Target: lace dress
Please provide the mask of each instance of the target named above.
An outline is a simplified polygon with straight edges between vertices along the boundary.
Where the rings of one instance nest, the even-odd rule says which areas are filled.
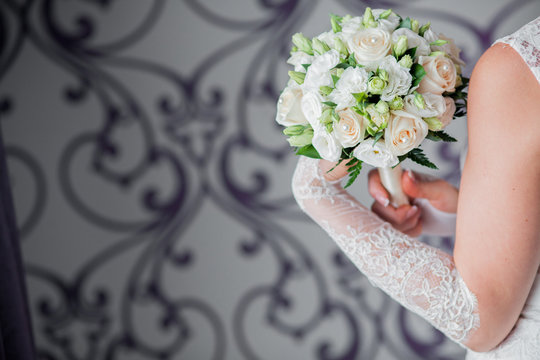
[[[341,187],[340,182],[327,182],[318,168],[318,160],[301,157],[292,180],[293,193],[300,207],[331,236],[341,249],[375,286],[380,288],[407,308],[423,317],[433,325],[459,344],[464,344],[480,324],[476,297],[468,288],[456,269],[452,256],[401,233],[367,209]],[[518,359],[540,359],[540,281],[537,277],[525,306],[515,327],[505,340],[495,349],[489,352],[479,353],[468,350],[466,360]],[[524,59],[540,83],[540,17],[513,34],[497,41],[511,45]]]

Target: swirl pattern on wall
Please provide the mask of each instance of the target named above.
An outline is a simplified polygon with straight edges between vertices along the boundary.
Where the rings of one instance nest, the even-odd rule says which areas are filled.
[[[326,7],[337,12],[361,13],[366,6],[392,8],[400,12],[458,27],[469,38],[465,56],[470,63],[495,40],[501,25],[534,4],[532,0],[512,1],[490,13],[488,22],[477,23],[456,11],[426,7],[423,1],[386,1],[240,0],[223,2],[196,0],[159,0],[134,2],[126,0],[6,0],[0,3],[0,109],[23,246],[34,326],[40,359],[266,359],[270,358],[357,359],[395,358],[444,359],[461,358],[464,351],[373,287],[297,208],[288,186],[295,159],[273,119],[274,104],[284,84],[290,36],[319,19]],[[459,176],[459,151],[445,144],[436,148],[446,178],[457,183]],[[452,239],[425,238],[429,242],[451,250]]]

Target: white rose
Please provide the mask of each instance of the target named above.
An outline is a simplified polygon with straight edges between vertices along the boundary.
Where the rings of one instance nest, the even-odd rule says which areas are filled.
[[[385,11],[387,10],[383,9],[374,9],[373,8],[372,13],[375,19],[377,19],[378,23],[378,27],[383,29],[391,33],[392,32],[398,27],[400,23],[400,19],[397,15],[393,13],[388,16],[388,18],[384,19],[378,19],[380,15]]]
[[[364,65],[369,70],[375,70],[377,67],[379,59],[380,60],[390,53],[391,45],[390,33],[380,28],[367,28],[369,29],[360,30],[349,38],[347,42],[350,51],[354,53],[356,61],[360,64]]]
[[[346,148],[355,146],[364,139],[366,127],[366,123],[365,119],[353,110],[348,108],[336,112],[340,119],[341,120],[335,122],[333,127],[336,138],[342,146]]]
[[[341,155],[342,150],[341,146],[335,137],[334,133],[328,133],[325,128],[320,128],[322,129],[315,130],[314,135],[312,140],[312,144],[322,158],[326,160],[334,162],[338,161]]]
[[[457,76],[456,69],[452,60],[442,55],[436,56],[419,56],[418,63],[424,67],[426,74],[420,83],[417,91],[421,93],[431,93],[440,95],[444,92],[451,92],[455,91],[456,78]]]
[[[329,70],[333,68],[340,63],[340,53],[333,49],[323,54],[315,56],[311,65],[307,70],[303,85],[304,89],[310,91],[319,91],[320,86],[332,86],[333,84]]]
[[[419,146],[426,136],[428,132],[428,126],[424,120],[417,116],[402,110],[391,111],[391,116],[386,129],[385,130],[385,142],[386,146],[390,152],[397,156],[403,155],[415,148]]]
[[[292,54],[287,61],[287,63],[294,66],[294,71],[302,72],[306,72],[303,66],[301,65],[306,64],[311,64],[313,60],[314,57],[305,53],[301,51],[297,51]]]
[[[429,43],[425,38],[419,35],[415,32],[409,29],[405,28],[400,28],[392,33],[392,43],[396,43],[398,41],[399,37],[405,35],[407,38],[408,49],[416,47],[415,57],[421,56],[425,56],[430,55],[431,51]]]
[[[381,95],[381,99],[385,101],[392,101],[395,96],[402,96],[408,94],[412,83],[412,76],[408,68],[403,67],[397,63],[395,57],[390,55],[384,58],[385,59],[379,63],[379,68],[387,71],[389,76],[388,82]]]
[[[345,69],[337,83],[335,88],[332,93],[328,96],[329,100],[337,104],[337,110],[352,106],[356,104],[356,100],[352,94],[365,92],[367,89],[367,81],[369,76],[366,70],[361,68],[348,67],[350,68]]]
[[[425,93],[421,95],[424,97],[425,109],[421,109],[414,103],[415,95],[407,95],[404,99],[404,110],[419,117],[439,117],[445,112],[446,108],[445,100],[443,96],[429,93]]]
[[[322,98],[318,92],[313,91],[309,92],[305,92],[301,100],[301,109],[305,117],[315,131],[319,129],[323,126],[319,120],[322,114]]]
[[[446,125],[447,127],[453,118],[454,114],[456,110],[456,106],[454,101],[452,98],[448,97],[444,97],[445,102],[446,104],[446,108],[443,114],[438,117],[442,124],[443,129]]]
[[[307,124],[308,122],[301,109],[301,102],[303,95],[302,90],[297,86],[287,86],[280,95],[277,106],[276,122],[284,126],[301,125]]]
[[[366,163],[375,167],[393,167],[399,163],[399,159],[387,149],[383,140],[382,139],[373,145],[373,141],[363,141],[355,148],[353,152],[353,156],[362,161]]]

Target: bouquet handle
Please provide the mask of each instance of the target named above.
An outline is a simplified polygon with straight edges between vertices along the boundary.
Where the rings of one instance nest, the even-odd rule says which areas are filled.
[[[394,206],[394,207],[398,207],[402,205],[409,204],[408,198],[403,191],[401,185],[401,180],[402,170],[399,164],[393,168],[389,167],[379,167],[378,169],[381,181],[381,182],[388,192],[390,196],[390,204]]]

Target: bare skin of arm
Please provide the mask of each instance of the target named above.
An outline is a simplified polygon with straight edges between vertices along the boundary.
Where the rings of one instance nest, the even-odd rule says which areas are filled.
[[[468,287],[477,297],[480,316],[480,328],[474,332],[465,345],[475,351],[489,351],[503,341],[517,321],[530,291],[540,264],[540,140],[540,85],[520,56],[510,47],[498,44],[489,49],[478,62],[471,77],[469,92],[468,121],[469,149],[461,182],[458,201],[456,241],[454,251],[454,261],[458,270]],[[345,176],[346,169],[340,166],[326,176],[330,181]],[[321,161],[320,165],[323,170],[331,168],[332,164]]]

